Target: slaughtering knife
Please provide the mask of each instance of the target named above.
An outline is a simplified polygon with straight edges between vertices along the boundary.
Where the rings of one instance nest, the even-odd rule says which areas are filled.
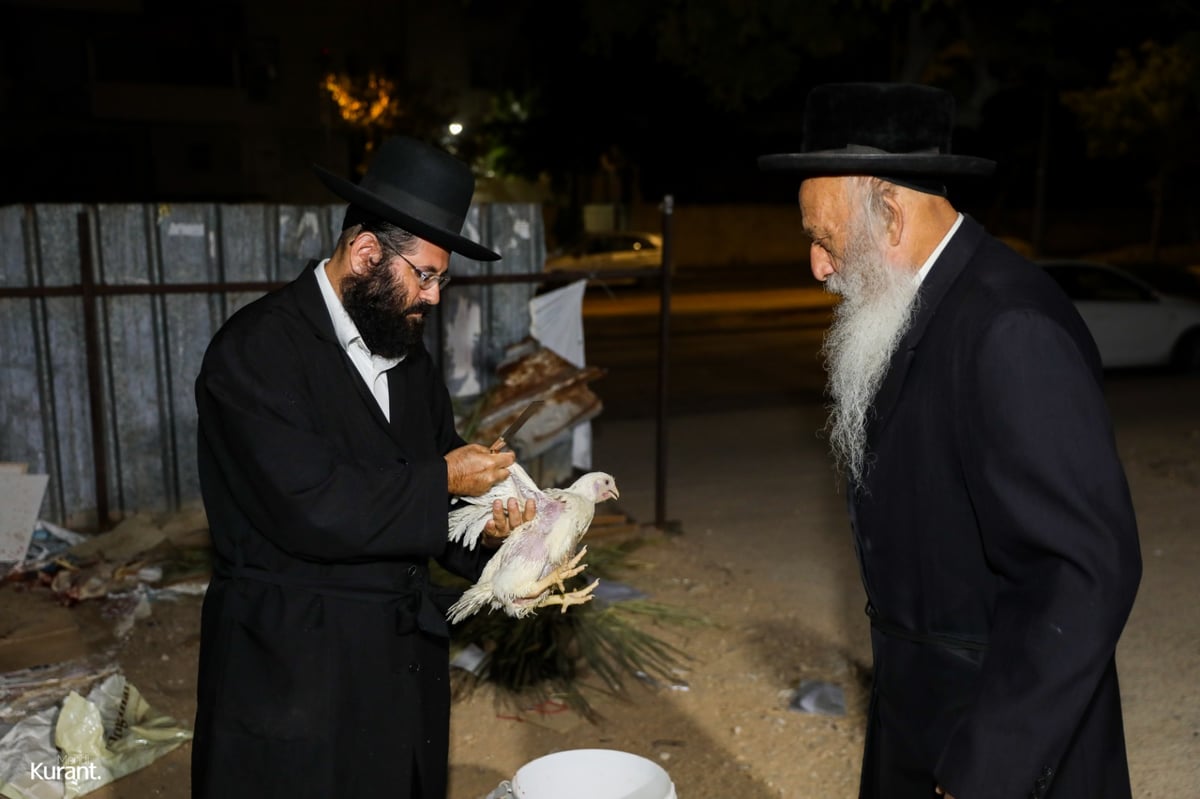
[[[517,432],[541,407],[544,403],[544,400],[534,400],[523,411],[500,435],[489,449],[493,453],[498,453],[508,446],[508,442]]]

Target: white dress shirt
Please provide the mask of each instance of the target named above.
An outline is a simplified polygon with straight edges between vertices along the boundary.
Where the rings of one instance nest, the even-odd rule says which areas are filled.
[[[955,222],[932,253],[931,253],[917,274],[915,279],[918,285],[923,281],[935,262],[960,226],[964,218],[962,213],[958,213]]]
[[[372,354],[365,344],[355,324],[343,306],[326,273],[326,266],[329,259],[325,259],[315,268],[316,276],[322,295],[331,318],[335,334],[340,344],[355,366],[373,395],[385,417],[390,421],[390,404],[387,371],[400,363],[404,358],[386,358]]]

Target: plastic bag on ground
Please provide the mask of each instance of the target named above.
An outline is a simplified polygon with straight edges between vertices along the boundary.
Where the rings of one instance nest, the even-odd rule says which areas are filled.
[[[172,718],[156,712],[133,685],[120,673],[109,677],[91,690],[86,698],[72,691],[59,706],[24,720],[14,727],[0,742],[0,795],[12,799],[73,799],[87,794],[149,764],[191,738],[192,733]]]

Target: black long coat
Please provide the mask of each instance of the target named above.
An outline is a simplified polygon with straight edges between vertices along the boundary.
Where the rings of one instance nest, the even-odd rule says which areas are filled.
[[[216,555],[215,573],[204,602],[193,764],[193,796],[220,799],[279,797],[406,797],[419,780],[421,797],[445,795],[449,716],[446,604],[428,581],[429,557],[470,580],[479,576],[486,555],[447,544],[447,472],[443,454],[463,443],[455,431],[448,393],[430,356],[421,348],[389,372],[390,424],[338,343],[311,264],[297,280],[238,311],[212,339],[196,383],[201,486]]]
[[[895,353],[877,398],[867,444],[874,460],[862,491],[850,496],[852,526],[873,622],[874,682],[861,794],[872,799],[931,799],[936,781],[959,799],[1103,799],[1130,796],[1114,651],[1140,581],[1141,563],[1134,515],[1102,391],[1099,357],[1087,329],[1062,292],[1036,267],[1006,248],[967,217],[922,283],[917,319]]]

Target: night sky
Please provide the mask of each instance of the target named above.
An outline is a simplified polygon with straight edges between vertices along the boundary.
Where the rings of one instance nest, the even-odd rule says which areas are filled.
[[[953,149],[999,161],[997,177],[985,187],[963,187],[958,199],[968,207],[1026,213],[1037,205],[1083,215],[1094,209],[1121,209],[1134,216],[1150,213],[1149,180],[1159,171],[1166,148],[1139,144],[1122,157],[1092,158],[1079,117],[1062,102],[1063,92],[1104,87],[1119,51],[1150,41],[1196,55],[1200,13],[1195,3],[1166,0],[1099,4],[1073,0],[996,3],[700,0],[660,2],[637,0],[465,0],[457,3],[225,1],[186,4],[161,0],[0,2],[3,80],[0,84],[0,143],[6,162],[0,202],[304,202],[322,199],[308,169],[315,162],[352,174],[369,139],[394,131],[439,141],[451,119],[466,120],[466,131],[451,145],[482,170],[542,179],[555,201],[569,206],[591,201],[652,202],[671,192],[679,203],[794,203],[794,185],[756,170],[757,154],[798,150],[804,97],[811,86],[833,80],[917,80],[952,90],[962,111]],[[402,112],[388,128],[367,131],[345,124],[320,81],[331,72],[360,80],[371,74],[389,77]],[[1171,152],[1167,236],[1195,235],[1195,204],[1184,188],[1196,174],[1191,152]],[[1200,92],[1196,68],[1181,89],[1194,112]],[[1198,124],[1192,119],[1172,125],[1178,138]]]

